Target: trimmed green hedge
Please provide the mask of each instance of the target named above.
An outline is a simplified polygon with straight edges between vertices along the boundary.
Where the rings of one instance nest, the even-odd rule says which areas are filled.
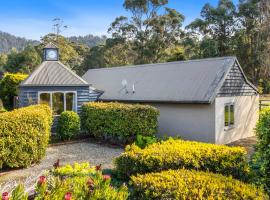
[[[174,199],[198,199],[211,200],[215,199],[224,200],[238,200],[242,199],[249,200],[264,200],[269,199],[262,189],[259,189],[253,185],[244,183],[240,181],[234,179],[230,177],[226,177],[219,174],[216,174],[198,171],[181,169],[182,170],[173,170],[165,171],[158,173],[151,173],[143,175],[133,176],[131,178],[132,194],[131,194],[134,199],[154,200],[155,199],[163,200]]]
[[[82,106],[81,120],[83,129],[96,137],[116,141],[125,144],[134,141],[136,135],[152,136],[157,132],[159,111],[155,108],[148,105],[132,104],[112,103],[92,102],[86,104]]]
[[[72,111],[64,111],[66,112],[62,112],[58,120],[57,127],[57,131],[56,129],[57,135],[58,137],[63,140],[70,139],[75,136],[79,134],[80,130],[80,118],[78,114]]]
[[[125,152],[115,159],[115,162],[118,173],[125,179],[129,178],[131,175],[148,173],[149,172],[157,172],[170,169],[180,169],[182,168],[209,171],[226,175],[231,175],[242,180],[246,180],[249,172],[249,168],[247,162],[247,153],[244,148],[236,147],[230,147],[223,145],[219,145],[173,139],[169,139],[169,140],[147,146],[144,150],[135,145],[127,146]]]
[[[252,165],[254,177],[254,181],[258,184],[263,186],[270,196],[270,108],[264,108],[260,113],[258,123],[257,121],[256,130],[256,134],[258,141],[256,145],[256,151],[254,155],[253,154]]]
[[[25,167],[39,161],[45,154],[46,148],[48,144],[50,135],[50,131],[52,122],[52,112],[48,105],[35,105],[27,107],[18,109],[13,111],[0,114],[0,168],[7,167],[12,168]]]

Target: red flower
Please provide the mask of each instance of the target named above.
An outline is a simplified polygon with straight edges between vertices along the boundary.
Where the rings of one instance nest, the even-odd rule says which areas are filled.
[[[103,165],[99,164],[100,165],[96,166],[96,171],[100,171],[101,170],[101,166]]]
[[[38,182],[39,185],[41,185],[45,183],[46,179],[46,177],[44,176],[40,176]]]
[[[72,200],[72,196],[70,192],[67,192],[65,195],[65,200]]]
[[[111,176],[109,175],[103,175],[103,180],[105,181],[111,179]]]
[[[8,192],[4,192],[3,194],[2,192],[2,200],[9,200],[9,193]]]

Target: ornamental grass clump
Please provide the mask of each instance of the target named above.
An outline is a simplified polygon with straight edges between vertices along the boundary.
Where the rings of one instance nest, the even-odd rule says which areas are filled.
[[[49,106],[45,105],[35,105],[27,107],[18,109],[13,111],[0,114],[0,168],[6,167],[9,168],[27,167],[34,163],[39,161],[45,155],[46,149],[48,145],[49,140],[52,121],[52,112]]]
[[[91,102],[82,106],[82,111],[81,116],[82,126],[83,130],[96,137],[101,139],[110,140],[117,143],[125,144],[130,143],[134,141],[136,136],[140,134],[144,136],[152,136],[157,133],[159,111],[155,108],[151,106],[147,105],[133,104],[113,103]]]
[[[156,199],[163,200],[172,200],[177,199],[182,200],[191,200],[196,199],[211,200],[215,199],[222,200],[238,200],[242,199],[249,200],[264,200],[269,199],[267,195],[260,189],[253,185],[244,183],[240,181],[236,180],[231,177],[227,177],[222,175],[213,173],[190,170],[181,169],[179,170],[171,170],[134,176],[131,177],[131,185],[132,189],[131,195],[131,199],[135,199],[152,200]]]
[[[170,169],[180,169],[182,168],[199,170],[212,172],[230,176],[243,180],[247,180],[249,171],[249,168],[247,162],[247,153],[244,148],[236,147],[230,147],[223,145],[219,145],[175,139],[171,139],[152,144],[143,149],[142,149],[135,145],[127,146],[125,152],[115,159],[116,168],[120,177],[127,180],[131,175],[142,174],[150,172],[157,172]]]

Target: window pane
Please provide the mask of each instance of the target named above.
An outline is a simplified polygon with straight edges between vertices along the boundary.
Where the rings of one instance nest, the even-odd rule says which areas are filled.
[[[224,118],[225,124],[225,126],[229,126],[229,106],[226,105],[225,108],[224,117],[225,119]]]
[[[230,105],[230,125],[234,125],[234,105]]]
[[[75,111],[75,94],[73,93],[66,93],[66,110],[69,111]]]
[[[38,103],[42,104],[46,104],[50,106],[50,93],[41,93],[40,96],[40,102]]]
[[[60,115],[64,110],[64,94],[62,93],[53,93],[52,98],[53,104],[52,102],[53,106],[53,113],[56,115]]]

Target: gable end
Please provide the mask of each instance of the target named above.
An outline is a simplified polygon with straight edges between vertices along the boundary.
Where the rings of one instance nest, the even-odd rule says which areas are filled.
[[[242,70],[237,62],[235,62],[233,66],[232,66],[225,79],[222,86],[219,91],[217,95],[217,96],[221,97],[228,96],[248,96],[255,95],[257,94],[257,90],[255,88],[252,84],[248,82]]]

